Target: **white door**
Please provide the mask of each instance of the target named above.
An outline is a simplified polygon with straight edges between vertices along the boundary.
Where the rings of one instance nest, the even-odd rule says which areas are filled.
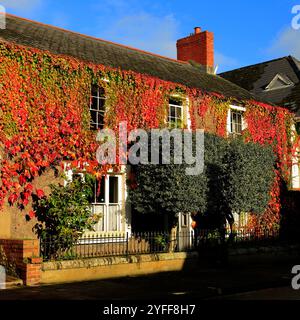
[[[92,204],[92,213],[101,215],[99,222],[93,227],[96,232],[103,231],[123,231],[122,214],[122,191],[121,187],[122,177],[121,175],[108,175],[100,180],[102,181],[97,181],[95,187],[95,193],[94,201]]]

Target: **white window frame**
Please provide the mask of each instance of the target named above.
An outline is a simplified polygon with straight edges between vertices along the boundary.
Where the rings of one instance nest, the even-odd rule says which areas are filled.
[[[173,99],[175,99],[174,100],[179,98],[181,101],[182,105],[179,105],[168,102],[168,117],[167,122],[169,126],[169,128],[178,128],[180,129],[184,127],[184,99],[178,95],[172,95],[169,97],[169,101]],[[171,122],[170,120],[171,116],[171,107],[177,108],[181,110],[181,116],[179,119],[177,116],[177,110],[176,112],[176,116],[172,119],[176,119],[175,123],[176,125],[175,127],[171,125],[175,122]],[[178,120],[182,121],[180,126],[177,126]]]
[[[97,116],[96,117],[96,122],[93,122],[92,115],[91,117],[91,121],[90,126],[91,130],[95,130],[102,129],[104,125],[105,110],[105,106],[107,98],[105,94],[105,89],[102,87],[98,85],[92,85],[91,91],[90,108],[89,107],[90,113],[95,112]],[[96,99],[97,103],[97,109],[92,108],[93,106],[93,99]],[[98,114],[100,114],[101,115],[103,119],[103,123],[99,123],[98,120]],[[93,95],[93,86],[97,87],[97,96]],[[100,101],[104,101],[104,110],[100,110]],[[104,96],[102,95],[100,95],[100,90],[104,90]]]
[[[233,105],[230,105],[229,110],[228,108],[227,119],[227,134],[230,135],[240,135],[241,133],[232,132],[231,127],[231,120],[232,112],[241,112],[242,114],[242,131],[246,129],[247,125],[245,120],[244,117],[243,113],[245,113],[246,109],[245,107]]]
[[[177,94],[173,94],[168,98],[180,99],[182,102],[182,128],[186,126],[188,130],[191,130],[192,126],[192,123],[190,113],[190,101],[188,96],[184,96]],[[169,107],[168,114],[168,120],[169,118],[170,108]],[[169,123],[169,121],[166,122]]]

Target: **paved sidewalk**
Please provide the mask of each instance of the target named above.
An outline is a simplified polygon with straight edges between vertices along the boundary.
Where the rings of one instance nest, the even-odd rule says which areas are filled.
[[[269,288],[288,287],[292,277],[291,270],[294,264],[299,264],[298,258],[293,261],[273,262],[261,264],[237,264],[233,266],[225,268],[215,268],[197,269],[196,271],[184,270],[180,272],[171,272],[139,277],[130,277],[114,279],[44,286],[38,287],[25,287],[16,289],[0,290],[0,300],[46,300],[50,299],[67,300],[128,300],[171,299],[206,299],[240,293]],[[293,297],[288,290],[286,291],[287,297]]]
[[[248,292],[225,296],[223,297],[219,297],[218,300],[281,300],[279,301],[286,300],[300,300],[300,290],[295,290],[290,287],[292,286],[288,286],[286,287],[270,288],[266,289]]]

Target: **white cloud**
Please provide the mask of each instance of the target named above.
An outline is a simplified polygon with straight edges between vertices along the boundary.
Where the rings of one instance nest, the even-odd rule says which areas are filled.
[[[124,16],[110,24],[107,30],[105,30],[96,36],[109,40],[138,48],[143,50],[152,52],[174,58],[176,57],[177,24],[173,15],[168,15],[163,17],[159,17],[146,13],[139,13],[139,14]]]
[[[225,55],[217,51],[215,51],[215,65],[218,65],[218,73],[223,72],[230,69],[233,69],[239,65],[238,61],[235,59]]]
[[[279,33],[271,46],[268,50],[269,52],[273,54],[284,55],[292,55],[296,57],[300,58],[300,30],[295,30],[290,27],[288,27]]]
[[[0,4],[4,6],[7,9],[11,9],[21,11],[29,11],[33,9],[41,4],[41,0],[0,0]]]

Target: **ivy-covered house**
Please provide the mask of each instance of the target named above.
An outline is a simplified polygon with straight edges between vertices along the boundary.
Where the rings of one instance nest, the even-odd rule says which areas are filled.
[[[0,238],[26,238],[34,236],[32,229],[38,220],[31,201],[49,194],[49,184],[70,179],[76,174],[81,174],[84,170],[97,177],[91,202],[92,212],[102,216],[91,233],[116,232],[130,232],[132,225],[131,208],[128,204],[127,166],[99,166],[95,158],[97,130],[105,127],[117,130],[120,121],[127,121],[128,131],[135,128],[159,128],[172,126],[194,130],[198,128],[223,138],[241,136],[248,142],[272,145],[278,157],[277,175],[272,187],[270,204],[264,217],[268,224],[278,221],[280,208],[279,195],[280,191],[279,178],[289,176],[288,158],[291,153],[290,139],[293,116],[289,110],[266,103],[252,93],[229,81],[214,74],[214,60],[213,33],[196,28],[193,34],[177,41],[178,60],[172,59],[147,52],[10,15],[7,15],[6,29],[0,31],[0,151],[1,155],[0,176],[0,202],[2,209],[0,216]],[[182,226],[190,227],[189,217],[182,216]],[[59,178],[60,171],[65,171],[66,178]]]

